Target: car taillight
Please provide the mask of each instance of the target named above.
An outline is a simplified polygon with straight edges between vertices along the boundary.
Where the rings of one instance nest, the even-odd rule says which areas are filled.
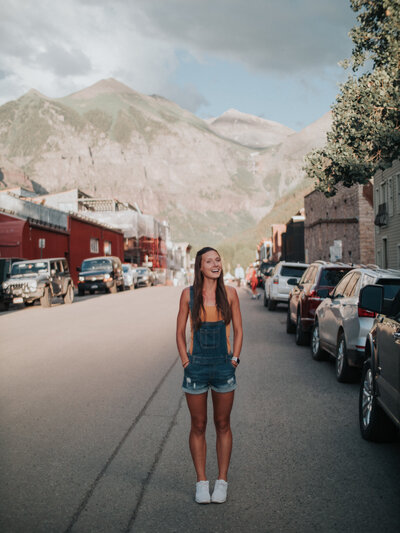
[[[309,294],[309,298],[315,300],[321,300],[321,298],[318,294],[316,290],[312,290]]]
[[[361,317],[366,317],[375,318],[377,314],[376,313],[365,309],[360,307],[358,307],[358,316]]]
[[[278,284],[279,282],[278,278],[273,278],[273,284]]]

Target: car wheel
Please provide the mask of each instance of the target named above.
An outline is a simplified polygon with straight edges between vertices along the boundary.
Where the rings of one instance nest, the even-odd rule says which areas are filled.
[[[353,380],[355,374],[354,369],[349,366],[348,361],[347,351],[345,339],[343,331],[339,334],[336,351],[336,366],[335,364],[336,372],[336,377],[339,382],[349,382]]]
[[[74,289],[72,285],[70,284],[69,284],[65,295],[64,296],[64,303],[67,304],[72,304],[74,299]]]
[[[94,289],[89,289],[89,294],[92,295],[96,292],[95,291]]]
[[[116,288],[121,292],[125,290],[125,287],[123,283],[118,287]]]
[[[274,301],[270,298],[269,297],[268,304],[268,310],[273,311],[276,309],[277,303],[278,302]]]
[[[290,317],[290,301],[288,304],[287,316],[286,323],[286,332],[289,334],[294,333],[296,328],[295,324],[292,321]]]
[[[117,293],[117,289],[116,282],[114,282],[112,286],[109,289],[110,293],[114,294]]]
[[[366,440],[379,442],[386,441],[391,441],[395,439],[397,434],[397,429],[378,403],[375,390],[374,376],[371,361],[367,360],[363,368],[359,398],[359,420],[361,435]]]
[[[295,341],[297,345],[305,345],[309,344],[309,340],[310,340],[308,332],[305,332],[302,327],[300,310],[298,310],[297,315],[296,326],[295,337]]]
[[[50,307],[51,305],[51,295],[49,287],[45,287],[44,290],[43,295],[40,299],[41,306],[44,307]]]
[[[30,301],[32,302],[25,301],[24,304],[26,307],[29,307],[34,305],[35,301]]]
[[[84,296],[85,294],[85,290],[83,288],[79,287],[78,288],[78,295],[80,296]]]
[[[324,359],[326,354],[324,350],[321,348],[320,341],[319,325],[318,322],[315,322],[311,332],[311,354],[313,359],[317,361],[320,361]]]

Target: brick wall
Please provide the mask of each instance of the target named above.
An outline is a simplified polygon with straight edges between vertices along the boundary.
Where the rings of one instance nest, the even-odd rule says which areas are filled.
[[[305,197],[305,239],[306,261],[311,262],[319,259],[330,260],[330,248],[336,239],[342,241],[342,261],[357,263],[374,263],[374,236],[372,196],[372,185],[369,184],[365,186],[357,185],[350,188],[340,187],[335,197],[326,198],[320,191],[313,191]]]

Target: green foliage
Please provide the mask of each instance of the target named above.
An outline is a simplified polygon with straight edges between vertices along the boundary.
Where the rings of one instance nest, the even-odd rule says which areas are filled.
[[[306,161],[306,174],[316,182],[316,188],[321,190],[327,195],[334,195],[339,182],[349,187],[356,183],[365,183],[373,176],[377,169],[389,167],[393,160],[400,158],[400,0],[351,0],[352,9],[358,13],[357,20],[358,24],[349,32],[354,44],[352,58],[343,63],[345,67],[351,66],[355,73],[363,66],[363,73],[359,76],[353,75],[341,86],[341,90],[332,109],[333,121],[332,128],[327,137],[327,142],[325,146],[308,154]]]

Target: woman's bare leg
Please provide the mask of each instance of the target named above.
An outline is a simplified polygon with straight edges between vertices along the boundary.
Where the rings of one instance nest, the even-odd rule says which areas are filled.
[[[227,476],[230,460],[232,448],[232,434],[230,424],[230,415],[234,398],[234,391],[223,393],[212,391],[212,397],[214,409],[214,420],[216,431],[216,445],[219,473],[218,478],[227,481]]]
[[[189,445],[191,453],[197,476],[197,481],[203,481],[207,480],[205,471],[206,465],[206,441],[205,436],[207,421],[207,392],[197,395],[186,393],[187,402],[191,417],[191,427],[189,439]]]

